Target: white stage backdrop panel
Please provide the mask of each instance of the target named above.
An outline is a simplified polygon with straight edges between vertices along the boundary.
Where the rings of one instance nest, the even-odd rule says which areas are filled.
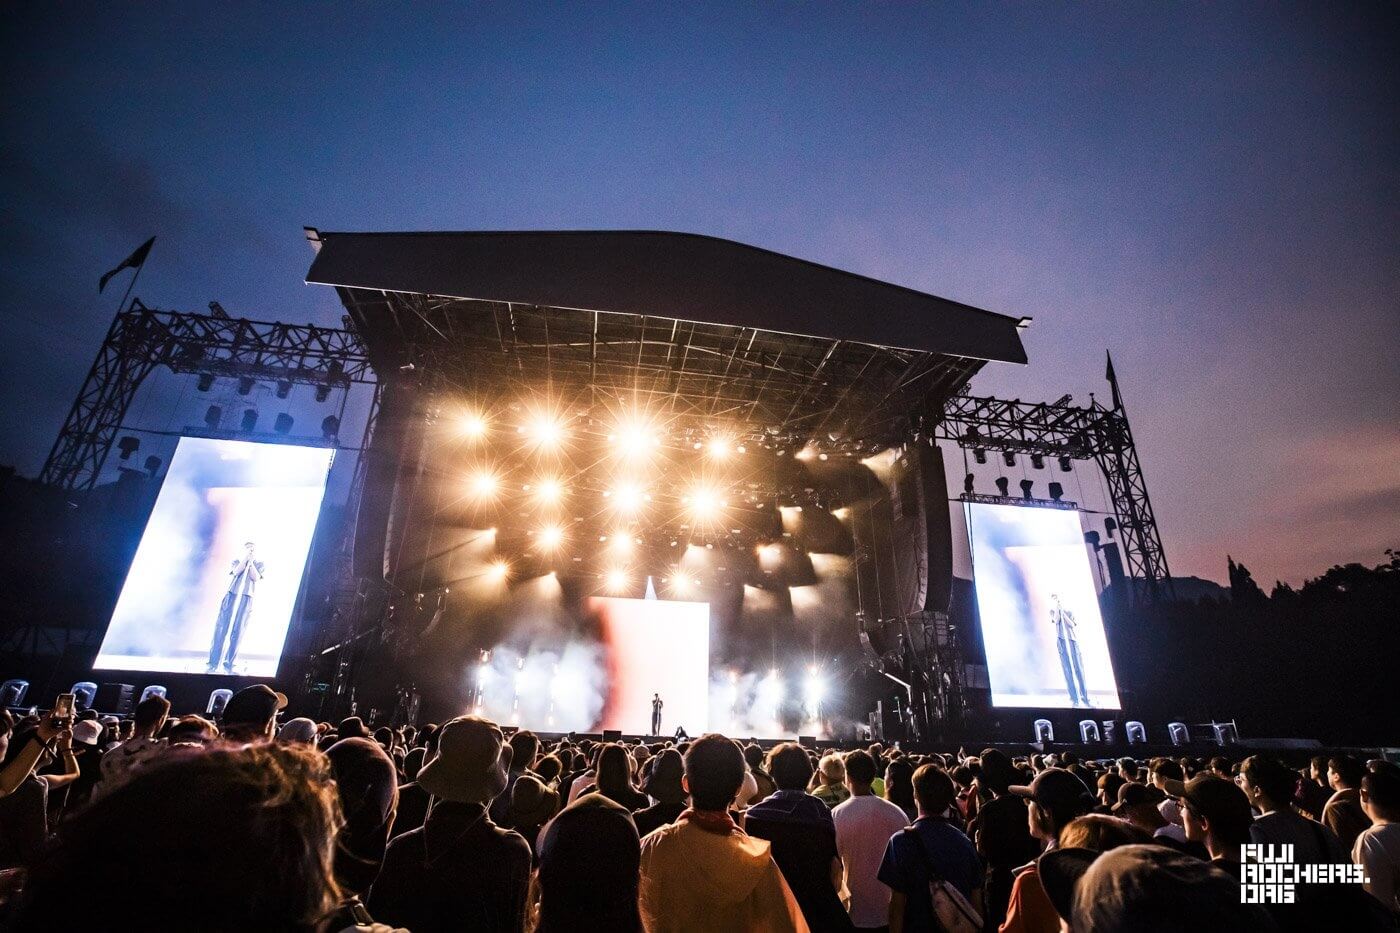
[[[334,452],[329,448],[181,437],[118,600],[94,666],[98,670],[228,674],[263,677],[275,676],[300,587]]]
[[[645,599],[595,597],[588,599],[588,611],[598,619],[607,670],[605,696],[599,729],[614,729],[630,734],[649,734],[653,695],[658,693],[663,701],[661,732],[671,734],[679,726],[695,737],[708,730],[709,702],[710,612],[708,603]]]
[[[1120,709],[1120,701],[1078,511],[981,503],[966,504],[980,622],[994,707]]]

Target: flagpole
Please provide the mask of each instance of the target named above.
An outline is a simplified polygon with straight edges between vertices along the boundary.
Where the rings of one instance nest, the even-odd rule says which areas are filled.
[[[145,261],[144,258],[140,265],[138,265],[133,276],[128,285],[118,308],[118,314],[122,313],[126,306],[127,301],[141,272],[144,268]]]

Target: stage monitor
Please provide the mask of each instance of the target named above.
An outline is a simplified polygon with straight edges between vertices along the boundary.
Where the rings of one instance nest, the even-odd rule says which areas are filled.
[[[1119,709],[1121,707],[1078,511],[969,502],[966,507],[981,631],[986,652],[993,707]]]
[[[660,734],[673,734],[678,726],[694,737],[708,730],[709,710],[710,614],[708,603],[645,599],[589,597],[587,610],[597,618],[606,663],[605,694],[598,730],[616,729],[628,734],[653,734],[651,723],[653,696],[659,694],[662,702]]]
[[[97,669],[271,677],[276,674],[307,560],[334,452],[328,448],[184,437],[179,442],[123,586],[93,668]]]

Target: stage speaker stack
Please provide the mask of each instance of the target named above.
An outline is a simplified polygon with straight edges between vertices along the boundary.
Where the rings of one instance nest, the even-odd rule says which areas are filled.
[[[133,697],[135,690],[134,685],[115,683],[103,683],[99,687],[92,705],[98,712],[116,715],[130,715],[133,709]]]
[[[604,730],[603,735],[603,742],[616,743],[621,741],[622,735],[621,730]]]

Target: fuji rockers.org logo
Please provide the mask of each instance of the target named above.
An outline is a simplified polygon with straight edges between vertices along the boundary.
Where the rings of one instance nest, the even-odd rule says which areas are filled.
[[[1369,881],[1362,867],[1348,863],[1328,863],[1296,864],[1294,844],[1243,844],[1241,848],[1241,902],[1249,904],[1295,904],[1297,885],[1304,884],[1365,883]]]

